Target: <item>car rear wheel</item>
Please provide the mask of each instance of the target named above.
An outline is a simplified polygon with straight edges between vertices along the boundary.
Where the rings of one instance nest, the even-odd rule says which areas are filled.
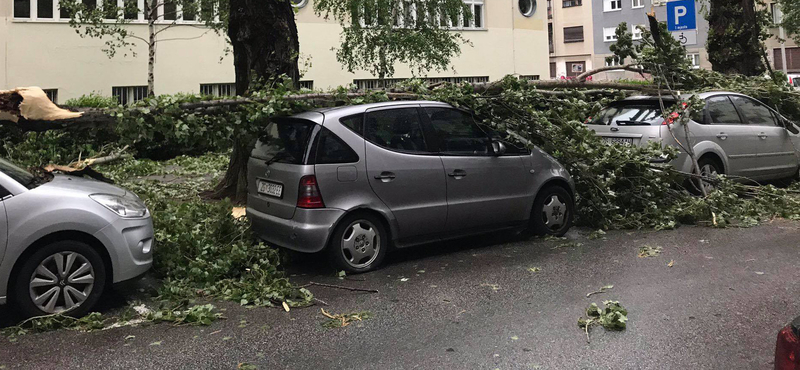
[[[29,317],[61,313],[76,317],[82,316],[89,312],[99,299],[105,287],[106,275],[105,267],[101,257],[93,248],[84,243],[76,241],[58,241],[42,247],[24,261],[15,277],[12,297],[18,309],[24,316]]]
[[[555,185],[547,187],[541,190],[534,201],[530,222],[529,231],[537,235],[563,236],[572,225],[574,210],[574,202],[572,197],[567,190],[560,186]]]
[[[388,235],[381,221],[375,216],[368,214],[353,214],[340,221],[331,239],[328,249],[333,263],[340,269],[353,273],[359,273],[373,270],[381,264],[385,256],[389,242]]]

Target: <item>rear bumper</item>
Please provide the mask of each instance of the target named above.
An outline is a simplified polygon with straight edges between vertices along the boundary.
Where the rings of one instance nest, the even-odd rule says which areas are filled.
[[[313,209],[305,209],[297,208],[292,219],[285,219],[260,212],[248,206],[246,210],[247,217],[251,220],[253,232],[260,238],[273,245],[307,253],[315,253],[324,249],[337,221],[344,215],[345,211],[331,208]]]

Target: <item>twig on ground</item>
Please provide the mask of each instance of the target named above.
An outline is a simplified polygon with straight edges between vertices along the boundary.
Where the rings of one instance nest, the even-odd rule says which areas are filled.
[[[373,293],[379,293],[379,291],[375,289],[368,289],[349,287],[337,285],[320,283],[313,282],[309,282],[309,283],[299,287],[301,288],[305,288],[309,286],[318,286],[330,288],[348,290],[353,291],[357,291]]]

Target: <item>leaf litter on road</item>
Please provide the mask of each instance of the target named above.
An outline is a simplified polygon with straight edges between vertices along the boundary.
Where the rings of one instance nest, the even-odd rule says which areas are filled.
[[[639,248],[638,257],[641,258],[654,257],[659,256],[663,248],[659,246],[655,246],[645,245]]]
[[[589,329],[593,326],[599,325],[608,330],[624,330],[626,327],[628,311],[617,301],[603,300],[604,309],[600,309],[596,303],[591,303],[586,310],[586,318],[582,317],[578,318],[578,326],[586,332],[587,343],[590,343],[589,334]]]
[[[364,311],[345,314],[332,314],[327,312],[321,307],[321,314],[326,317],[330,319],[322,323],[322,326],[328,328],[338,328],[345,327],[356,321],[361,321],[372,318],[372,313],[368,311]]]

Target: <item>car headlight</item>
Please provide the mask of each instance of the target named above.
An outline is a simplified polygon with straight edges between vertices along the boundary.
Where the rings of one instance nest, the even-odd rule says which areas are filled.
[[[126,194],[122,196],[107,194],[94,194],[90,195],[90,198],[117,214],[122,217],[127,218],[131,218],[142,217],[146,215],[147,209],[145,205],[137,196],[127,191]]]

